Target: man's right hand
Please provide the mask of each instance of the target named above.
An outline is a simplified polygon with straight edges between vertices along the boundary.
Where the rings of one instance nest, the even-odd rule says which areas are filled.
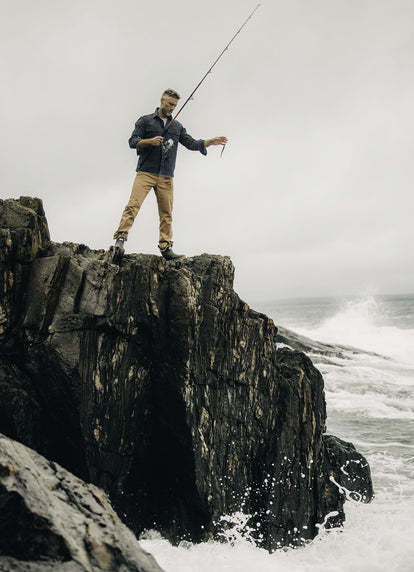
[[[137,146],[138,148],[142,148],[148,146],[159,146],[161,145],[163,141],[163,137],[161,136],[157,136],[155,137],[146,139],[142,139],[138,142]]]

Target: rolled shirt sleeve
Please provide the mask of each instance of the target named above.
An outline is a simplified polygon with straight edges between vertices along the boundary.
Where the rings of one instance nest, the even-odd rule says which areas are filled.
[[[135,124],[135,128],[134,129],[129,140],[129,144],[130,148],[135,149],[138,155],[143,151],[136,146],[141,140],[145,138],[146,128],[146,117],[144,116],[138,119]]]
[[[196,140],[191,136],[189,135],[183,126],[180,135],[179,142],[189,150],[200,151],[203,155],[207,155],[207,150],[205,147],[203,139]]]

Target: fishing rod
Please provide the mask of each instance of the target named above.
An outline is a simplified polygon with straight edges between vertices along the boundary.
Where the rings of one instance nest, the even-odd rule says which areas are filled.
[[[260,2],[256,7],[251,13],[234,35],[230,41],[225,47],[216,59],[209,69],[183,104],[178,111],[171,121],[165,129],[165,133],[174,122],[187,104],[193,97],[196,92],[207,77],[212,71],[212,70],[217,63],[228,49],[237,36],[242,30],[257,10],[261,5]],[[225,145],[223,147],[221,154],[223,153]]]

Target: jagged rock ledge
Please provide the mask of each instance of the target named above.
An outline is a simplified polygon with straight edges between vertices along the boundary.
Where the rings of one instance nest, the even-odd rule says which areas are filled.
[[[276,347],[276,329],[271,319],[250,309],[233,290],[234,269],[229,257],[203,255],[169,263],[154,255],[126,255],[120,266],[112,265],[101,252],[70,243],[56,244],[50,241],[41,200],[25,198],[0,202],[1,286],[3,294],[0,310],[0,430],[107,491],[116,510],[135,533],[154,527],[174,542],[186,538],[197,542],[215,534],[220,517],[241,510],[252,515],[249,523],[262,546],[270,550],[283,546],[297,546],[313,538],[329,513],[327,528],[343,523],[344,487],[366,502],[373,497],[368,463],[351,445],[324,434],[326,414],[322,376],[304,353]],[[356,469],[351,475],[340,468],[350,460]]]

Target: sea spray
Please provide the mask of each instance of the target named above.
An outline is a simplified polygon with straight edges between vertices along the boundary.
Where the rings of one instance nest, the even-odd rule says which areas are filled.
[[[257,541],[253,535],[256,531],[255,529],[248,524],[252,517],[253,516],[239,511],[230,515],[223,516],[219,519],[223,529],[217,535],[226,542],[234,546],[237,542],[244,541],[256,544]]]
[[[315,327],[299,327],[296,331],[313,339],[322,342],[348,345],[369,352],[373,352],[385,357],[393,358],[414,366],[414,328],[410,328],[407,321],[404,328],[395,326],[395,318],[388,310],[385,302],[373,297],[367,298],[343,302],[333,315],[325,318]],[[404,305],[401,300],[399,306]]]
[[[347,521],[343,528],[327,530],[322,526],[317,537],[304,547],[295,549],[286,547],[271,554],[265,550],[257,547],[246,537],[242,534],[236,539],[232,536],[229,542],[212,541],[199,544],[183,543],[177,547],[172,546],[169,542],[158,535],[139,541],[142,547],[153,554],[166,572],[211,572],[212,569],[218,572],[274,572],[279,570],[285,572],[318,572],[325,570],[333,572],[411,572],[414,559],[414,547],[411,542],[414,527],[410,513],[414,508],[413,502],[401,515],[397,506],[372,503],[369,507],[350,502],[347,508]]]

